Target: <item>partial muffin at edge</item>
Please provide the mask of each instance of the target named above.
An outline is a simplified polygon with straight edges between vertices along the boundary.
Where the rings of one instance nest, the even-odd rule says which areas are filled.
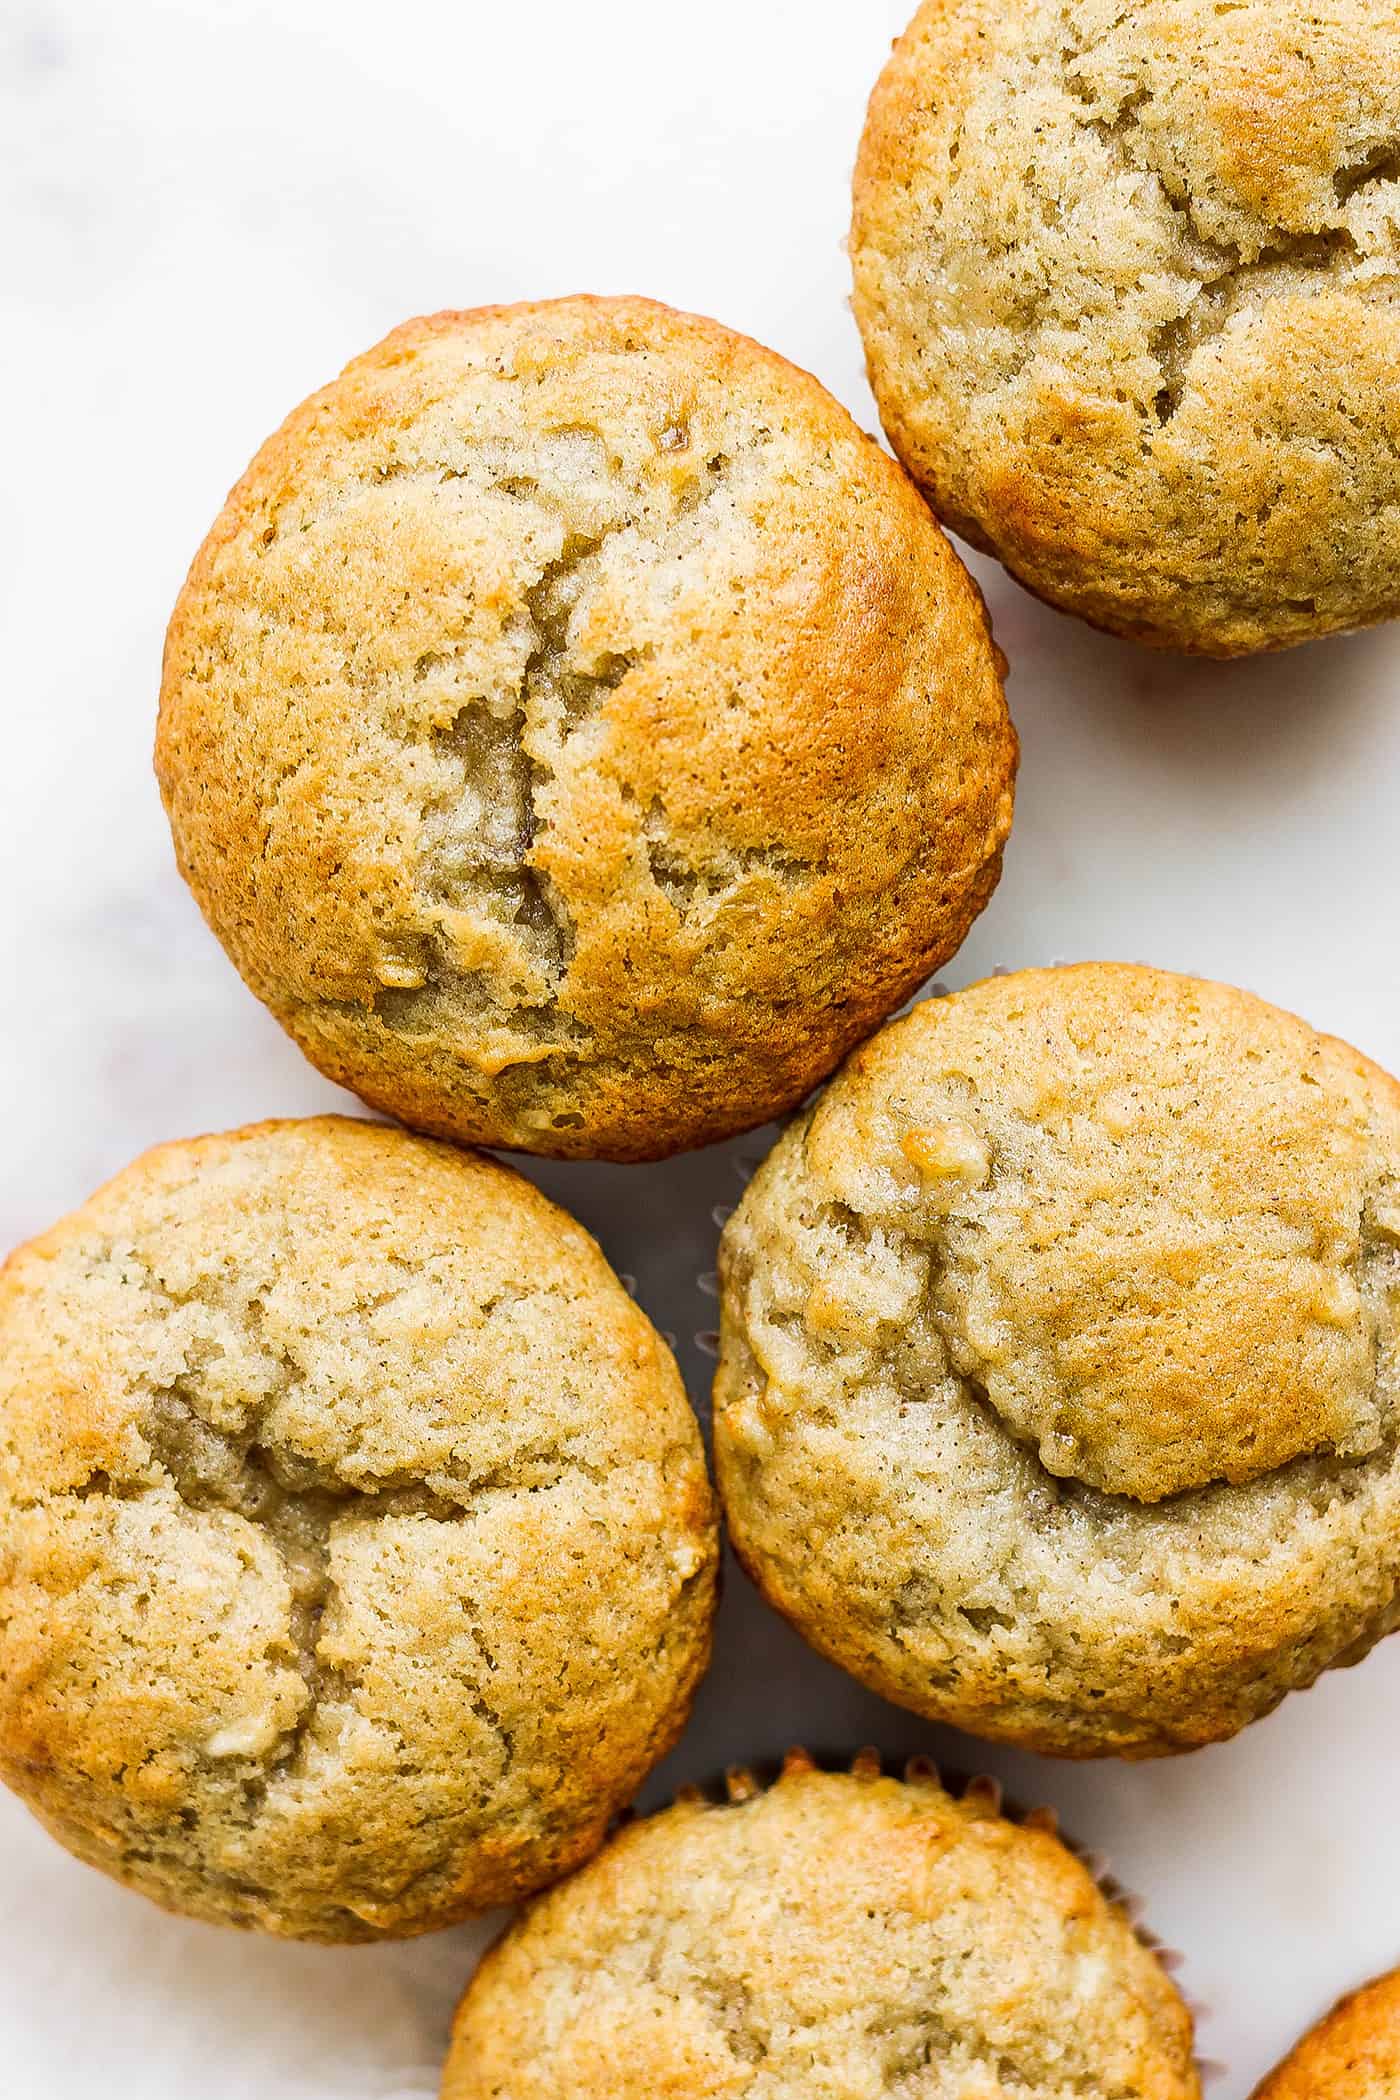
[[[774,1788],[720,1806],[693,1797],[628,1829],[576,1878],[537,1902],[486,1958],[461,2003],[444,2078],[442,2100],[740,2100],[852,2100],[855,2094],[1017,2091],[1031,2100],[1062,2100],[1101,2089],[1135,2100],[1198,2100],[1188,2012],[1159,1965],[1065,1847],[1044,1829],[1015,1826],[974,1793],[957,1802],[932,1783],[821,1773],[795,1758]]]
[[[1394,528],[1400,476],[1400,10],[1343,0],[1318,11],[1297,0],[1152,0],[1128,10],[1096,0],[926,0],[899,42],[873,97],[857,168],[852,242],[856,310],[881,415],[895,449],[951,528],[999,557],[1033,592],[1097,625],[1162,646],[1228,657],[1392,618],[1400,608],[1400,561]]]
[[[1399,1971],[1383,1976],[1343,1999],[1324,2020],[1311,2030],[1257,2090],[1253,2100],[1395,2100],[1400,2093],[1400,1975]]]

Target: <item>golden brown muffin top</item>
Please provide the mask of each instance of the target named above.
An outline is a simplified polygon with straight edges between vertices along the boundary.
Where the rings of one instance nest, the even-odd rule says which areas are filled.
[[[1074,2100],[1092,2090],[1132,2100],[1196,2100],[1189,2016],[1165,1974],[1080,1865],[1051,1833],[1006,1822],[980,1793],[956,1802],[934,1784],[819,1773],[797,1759],[774,1788],[721,1807],[690,1799],[626,1831],[585,1871],[538,1902],[485,1960],[459,2010],[442,2090],[447,2100],[849,2100],[896,2093],[921,2100],[992,2100],[1013,2091],[1029,2100]]]
[[[1392,1],[1198,0],[926,0],[898,45],[872,102],[855,185],[856,304],[882,414],[897,451],[955,529],[998,553],[1032,589],[1102,625],[1175,647],[1236,654],[1394,615],[1400,596],[1393,532],[1400,368],[1400,10]]]
[[[1355,1051],[1241,991],[1135,966],[1088,964],[1005,976],[923,1005],[866,1044],[771,1152],[724,1233],[715,1427],[718,1474],[736,1547],[769,1596],[819,1647],[881,1691],[929,1715],[1055,1752],[1161,1752],[1228,1735],[1333,1662],[1354,1659],[1395,1622],[1400,1526],[1400,1088]]]
[[[538,1886],[585,1856],[678,1729],[708,1651],[717,1543],[699,1435],[671,1357],[585,1232],[520,1178],[488,1160],[367,1123],[324,1117],[169,1145],[147,1155],[0,1271],[0,1552],[7,1604],[0,1634],[0,1763],[8,1780],[70,1848],[178,1910],[331,1940],[422,1930]]]
[[[1010,820],[1015,750],[980,598],[908,480],[813,379],[728,329],[640,300],[574,299],[410,321],[296,412],[253,462],[197,558],[168,632],[156,761],[184,873],[242,972],[318,1063],[377,1105],[438,1134],[578,1155],[657,1156],[761,1121],[799,1096],[955,947],[993,886]]]
[[[1399,1970],[1381,1978],[1342,2000],[1328,2016],[1312,2030],[1258,2089],[1254,2100],[1396,2100],[1400,2093],[1400,1974]]]

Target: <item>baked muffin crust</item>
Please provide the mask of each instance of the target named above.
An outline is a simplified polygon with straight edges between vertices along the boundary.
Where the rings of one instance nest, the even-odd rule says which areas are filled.
[[[873,98],[855,180],[855,304],[882,417],[895,449],[951,527],[1000,558],[1031,590],[1103,627],[1161,645],[1228,657],[1393,617],[1400,602],[1395,516],[1400,488],[1400,9],[1363,0],[1142,0],[925,0],[899,43]]]
[[[1400,1088],[1359,1054],[1241,991],[1132,966],[1084,965],[1005,976],[921,1006],[858,1051],[815,1106],[786,1132],[749,1188],[721,1243],[722,1343],[716,1386],[716,1464],[736,1548],[768,1595],[822,1651],[899,1703],[963,1727],[1062,1754],[1151,1754],[1226,1737],[1330,1665],[1355,1659],[1400,1618]]]
[[[66,1847],[165,1905],[199,1917],[313,1939],[351,1940],[424,1931],[536,1888],[581,1861],[677,1734],[708,1655],[717,1555],[714,1515],[697,1428],[671,1357],[581,1227],[498,1164],[372,1124],[321,1117],[169,1145],[145,1156],[0,1273],[0,1773]]]
[[[1400,2093],[1400,1971],[1381,1978],[1345,1998],[1300,2043],[1258,2089],[1254,2100],[1395,2100]]]
[[[656,1157],[755,1125],[797,1100],[958,945],[995,884],[1011,816],[1015,747],[980,597],[908,480],[813,379],[731,331],[641,300],[568,300],[410,321],[295,413],[253,462],[196,559],[167,636],[156,762],[183,872],[244,977],[322,1069],[386,1112],[442,1136],[575,1156]]]
[[[485,1960],[459,2011],[441,2092],[453,2100],[862,2100],[892,2094],[915,2100],[973,2100],[1013,2091],[1029,2100],[1075,2100],[1091,2091],[1134,2100],[1196,2100],[1189,2015],[1157,1963],[1055,1836],[1003,1820],[980,1794],[955,1802],[934,1784],[818,1773],[797,1759],[774,1789],[721,1807],[693,1798],[627,1830],[579,1876],[538,1902]]]

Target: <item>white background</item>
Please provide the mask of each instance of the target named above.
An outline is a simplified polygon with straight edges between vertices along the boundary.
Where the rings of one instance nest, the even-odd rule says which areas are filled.
[[[810,367],[871,426],[842,253],[849,173],[865,100],[906,0],[490,0],[275,0],[3,0],[0,10],[0,292],[3,302],[3,757],[0,761],[0,1094],[6,1110],[0,1240],[41,1228],[151,1141],[337,1101],[242,989],[178,884],[148,762],[162,628],[187,563],[229,484],[287,408],[403,317],[436,307],[582,290],[647,292],[733,323]],[[980,564],[1013,674],[1009,693],[1026,749],[1017,822],[1001,889],[946,980],[1058,957],[1142,958],[1247,984],[1400,1067],[1399,633],[1382,633],[1229,668],[1178,663],[1100,638],[1042,609]],[[938,1737],[811,1658],[733,1577],[716,1662],[687,1741],[649,1791],[805,1740],[833,1752],[869,1739],[1001,1773],[1024,1801],[1048,1799],[1145,1899],[1152,1926],[1186,1954],[1185,1987],[1210,2006],[1201,2051],[1225,2062],[1218,2100],[1242,2100],[1255,2079],[1335,1993],[1400,1958],[1400,1824],[1390,1810],[1400,1723],[1400,1642],[1328,1681],[1231,1745],[1162,1765],[1069,1767]],[[433,2094],[451,2004],[485,1935],[478,1927],[403,1946],[340,1952],[274,1945],[167,1918],[63,1857],[8,1797],[0,1801],[0,2091],[52,2100],[336,2100]],[[713,1259],[712,1206],[734,1201],[748,1144],[654,1169],[549,1168],[539,1177],[584,1216],[664,1326],[679,1329],[691,1392],[703,1402],[707,1361],[686,1339],[714,1316],[693,1280]]]

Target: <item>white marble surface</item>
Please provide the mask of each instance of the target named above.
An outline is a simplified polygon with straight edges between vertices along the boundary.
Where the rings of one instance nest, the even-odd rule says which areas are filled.
[[[336,1099],[244,992],[177,882],[148,762],[161,630],[187,560],[253,446],[298,398],[403,316],[437,306],[579,289],[641,289],[731,321],[808,365],[872,423],[845,291],[845,191],[864,98],[906,0],[709,0],[700,11],[643,0],[535,0],[531,7],[404,0],[9,0],[0,11],[0,230],[7,371],[3,516],[4,762],[0,767],[0,1091],[8,1105],[0,1240],[43,1226],[150,1141]],[[947,979],[1056,956],[1141,957],[1246,983],[1400,1066],[1400,633],[1378,634],[1228,670],[1159,660],[1064,623],[985,570],[1026,752],[1018,821],[1002,888]],[[1235,2099],[1340,1988],[1400,1957],[1400,1830],[1388,1807],[1400,1713],[1400,1641],[1285,1708],[1234,1744],[1161,1766],[1074,1768],[941,1740],[809,1656],[734,1578],[716,1662],[689,1738],[650,1792],[803,1737],[821,1747],[937,1748],[955,1765],[997,1769],[1024,1799],[1049,1799],[1145,1898],[1153,1926],[1186,1954],[1185,1986],[1210,2006],[1201,2048],[1227,2065],[1215,2093]],[[66,1859],[7,1797],[0,1804],[0,2089],[57,2100],[352,2100],[432,2094],[449,2011],[483,1932],[349,1954],[281,1947],[167,1919]],[[739,1146],[653,1170],[550,1169],[540,1178],[584,1215],[663,1323],[689,1336],[712,1316],[693,1279],[713,1258],[712,1208],[737,1194]],[[681,1354],[698,1401],[708,1364],[688,1343]]]

